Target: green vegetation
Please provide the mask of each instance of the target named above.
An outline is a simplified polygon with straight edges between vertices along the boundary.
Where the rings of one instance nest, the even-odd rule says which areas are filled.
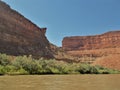
[[[32,75],[36,74],[40,75],[41,74],[115,74],[120,73],[120,71],[109,69],[98,66],[92,66],[88,64],[74,63],[67,63],[62,61],[52,60],[46,60],[42,59],[36,60],[34,59],[30,56],[26,57],[28,56],[16,56],[18,57],[13,56],[9,56],[5,54],[0,54],[0,75],[27,75],[32,74]]]

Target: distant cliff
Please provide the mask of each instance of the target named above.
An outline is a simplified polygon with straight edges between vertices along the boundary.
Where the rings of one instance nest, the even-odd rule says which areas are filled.
[[[62,42],[62,48],[69,54],[73,56],[83,57],[84,56],[97,57],[106,56],[110,54],[120,54],[120,50],[119,52],[120,46],[120,31],[111,31],[100,35],[88,36],[77,36],[69,37],[65,37]]]
[[[80,36],[66,37],[63,39],[62,44],[63,49],[67,51],[76,50],[89,50],[100,49],[109,48],[120,47],[120,31],[110,31],[112,32],[108,32],[101,35],[87,36]]]
[[[94,65],[98,65],[103,66],[109,68],[120,70],[120,57],[119,59],[120,55],[120,30],[118,31],[111,31],[100,35],[88,36],[79,36],[69,37],[65,37],[62,42],[62,47],[66,52],[69,55],[76,57],[78,57],[73,60],[78,61],[84,63],[90,63]]]
[[[0,53],[4,53],[12,55],[32,55],[36,57],[53,57],[51,51],[49,42],[46,37],[45,35],[46,31],[46,28],[40,28],[29,20],[16,11],[10,8],[10,6],[0,0]]]

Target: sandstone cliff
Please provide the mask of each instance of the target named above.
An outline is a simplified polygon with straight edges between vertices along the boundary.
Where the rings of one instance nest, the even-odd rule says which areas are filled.
[[[0,53],[4,53],[12,55],[33,55],[35,57],[52,57],[52,53],[51,53],[49,41],[47,39],[45,35],[46,29],[47,28],[40,28],[29,20],[16,11],[12,9],[5,3],[0,0]]]
[[[62,45],[63,49],[68,50],[66,51],[77,50],[89,50],[100,49],[109,48],[120,47],[120,31],[110,31],[112,32],[108,32],[101,35],[89,36],[79,36],[69,37],[65,37],[62,42]]]
[[[109,54],[120,54],[120,50],[119,52],[120,46],[120,31],[111,31],[100,35],[88,36],[79,36],[69,37],[65,37],[62,42],[62,48],[66,51],[67,51],[68,54],[75,56],[79,56],[79,57],[83,56],[96,57],[107,56]]]
[[[120,57],[119,59],[120,55],[120,31],[111,31],[100,35],[88,36],[79,36],[69,37],[65,37],[62,42],[62,47],[66,52],[69,55],[76,57],[74,60],[78,62],[86,63],[90,63],[94,65],[98,65],[103,66],[109,68],[120,70]]]

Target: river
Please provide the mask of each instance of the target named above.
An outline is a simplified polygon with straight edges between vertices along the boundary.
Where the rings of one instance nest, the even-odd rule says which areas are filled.
[[[0,76],[0,90],[120,90],[120,74],[116,74],[112,75],[108,74],[109,75],[29,75],[23,76],[25,75],[15,76]]]

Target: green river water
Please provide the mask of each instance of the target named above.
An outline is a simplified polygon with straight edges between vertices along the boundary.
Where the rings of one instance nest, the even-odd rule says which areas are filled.
[[[17,76],[0,76],[0,90],[120,90],[120,74],[116,74],[112,75],[108,74],[109,75],[29,75],[23,76],[25,75]]]

